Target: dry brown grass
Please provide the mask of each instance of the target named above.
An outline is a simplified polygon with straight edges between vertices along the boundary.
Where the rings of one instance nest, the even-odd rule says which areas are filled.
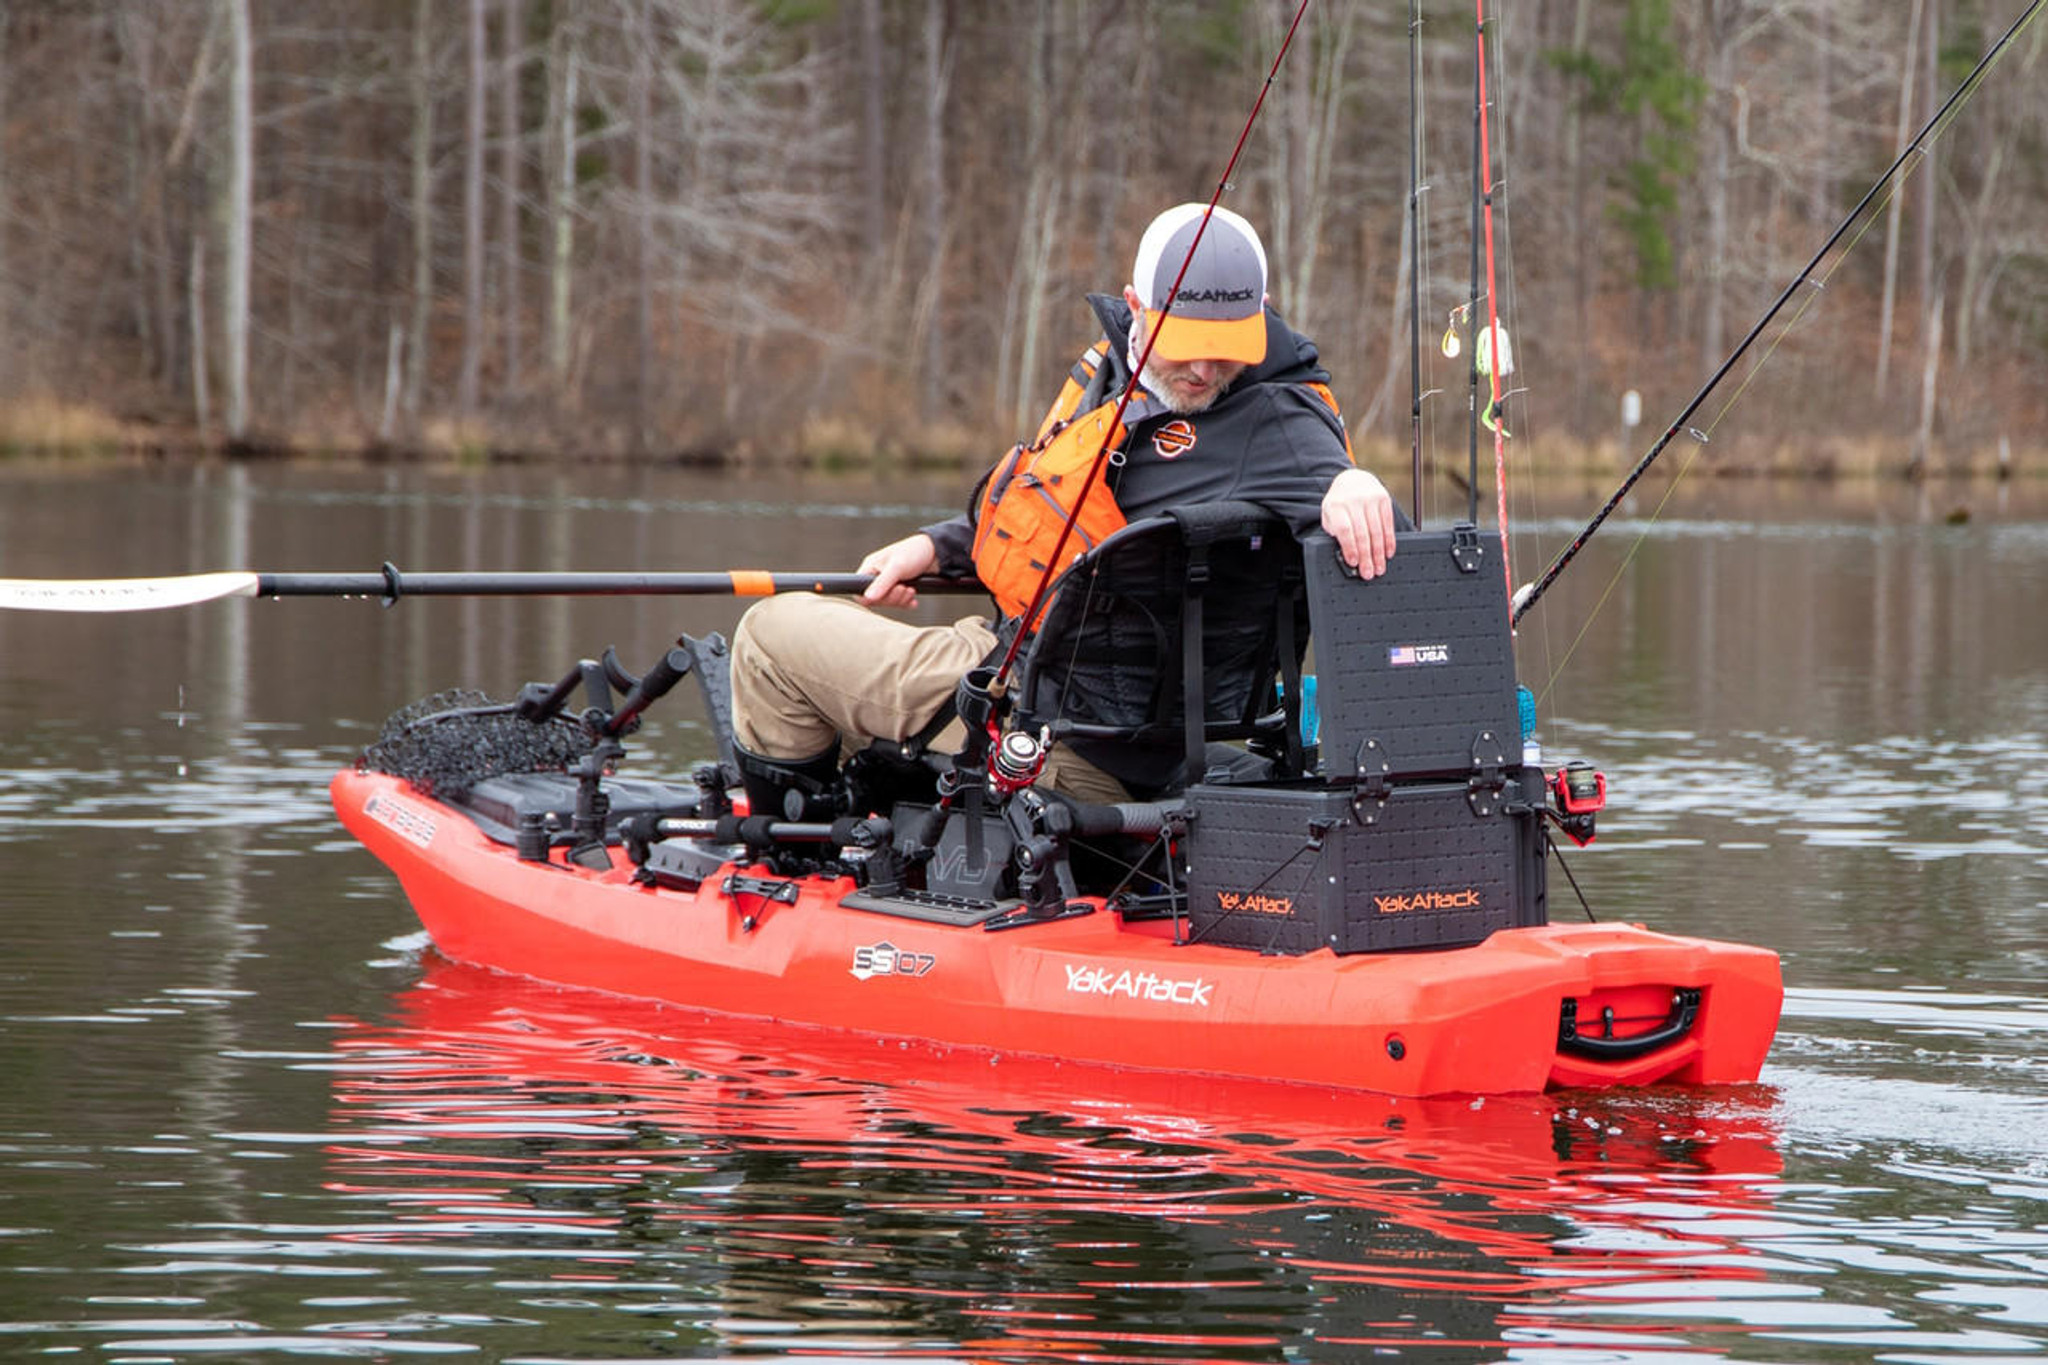
[[[0,405],[0,455],[31,454],[41,455],[64,454],[115,455],[145,444],[142,434],[111,414],[91,406],[69,403],[45,396],[30,396]]]

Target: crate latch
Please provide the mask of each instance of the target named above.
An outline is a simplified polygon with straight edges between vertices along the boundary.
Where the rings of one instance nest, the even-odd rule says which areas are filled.
[[[1501,803],[1506,783],[1506,754],[1496,733],[1488,729],[1479,734],[1472,747],[1472,774],[1468,782],[1467,798],[1475,816],[1493,815]]]
[[[1449,549],[1454,563],[1461,572],[1469,574],[1478,572],[1484,560],[1484,547],[1476,527],[1468,523],[1462,523],[1452,528]]]

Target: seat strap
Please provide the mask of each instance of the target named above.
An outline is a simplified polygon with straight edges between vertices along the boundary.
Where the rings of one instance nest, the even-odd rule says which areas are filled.
[[[1303,680],[1300,656],[1295,638],[1296,608],[1304,592],[1305,578],[1297,556],[1283,571],[1283,583],[1286,589],[1281,599],[1278,623],[1278,648],[1282,683],[1285,736],[1285,777],[1303,776],[1306,759],[1302,727],[1304,709]]]

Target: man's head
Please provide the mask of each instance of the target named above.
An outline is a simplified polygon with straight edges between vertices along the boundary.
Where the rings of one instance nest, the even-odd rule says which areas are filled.
[[[1142,353],[1146,337],[1158,332],[1144,376],[1148,388],[1178,412],[1200,411],[1246,368],[1265,358],[1266,259],[1257,231],[1239,214],[1217,206],[1203,228],[1207,204],[1189,203],[1171,208],[1154,219],[1142,238],[1125,299],[1133,311],[1132,355]],[[1191,260],[1188,255],[1199,231],[1200,241]]]

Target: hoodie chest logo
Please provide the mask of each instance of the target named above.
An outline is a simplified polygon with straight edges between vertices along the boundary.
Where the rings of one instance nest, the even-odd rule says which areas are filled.
[[[1190,421],[1177,418],[1162,425],[1153,433],[1152,440],[1155,450],[1161,459],[1172,460],[1186,453],[1194,447],[1197,437],[1196,429]]]

